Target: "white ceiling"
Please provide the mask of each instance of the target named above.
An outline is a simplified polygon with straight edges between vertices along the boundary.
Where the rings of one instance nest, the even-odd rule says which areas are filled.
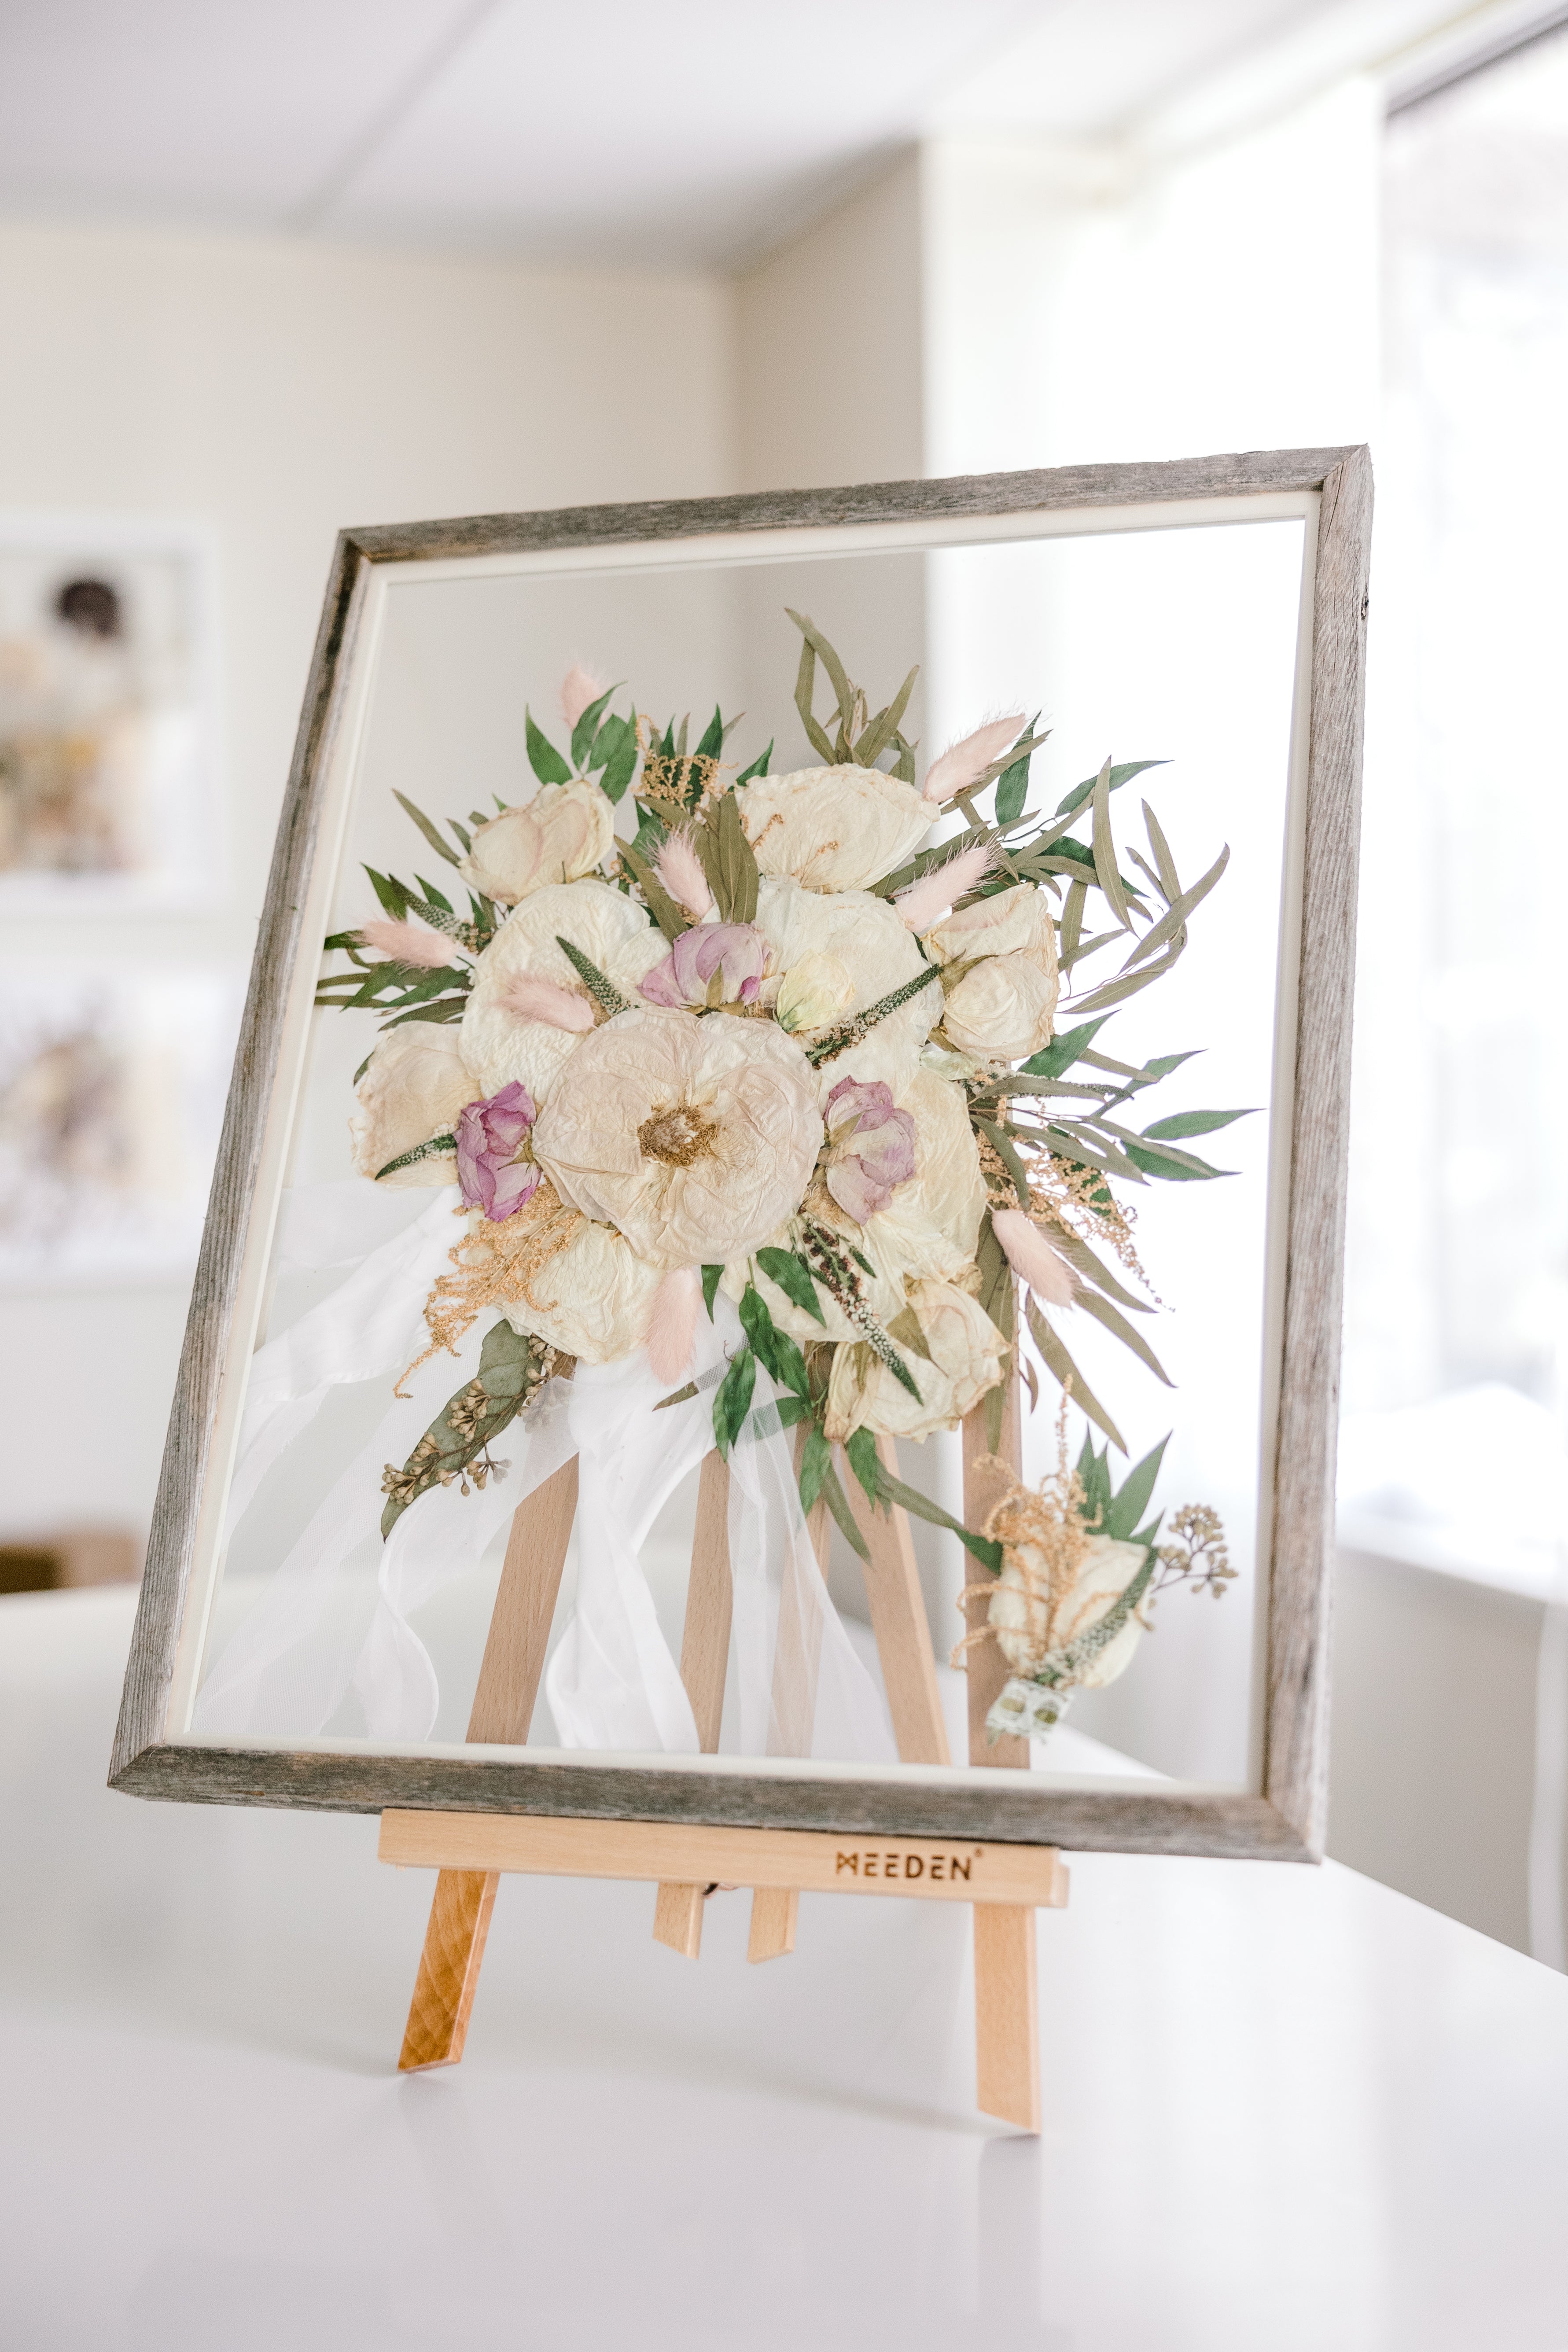
[[[931,130],[994,126],[1074,138],[1103,137],[1325,26],[1487,15],[1493,0],[0,0],[0,208],[15,215],[158,220],[676,266],[731,266],[776,241],[899,146]]]

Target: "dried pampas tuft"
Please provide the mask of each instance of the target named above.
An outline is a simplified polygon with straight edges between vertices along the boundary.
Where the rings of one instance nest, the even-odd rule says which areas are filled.
[[[919,934],[930,929],[956,901],[976,887],[994,862],[993,844],[964,849],[895,896],[893,904],[907,929]]]
[[[1060,1307],[1071,1307],[1079,1286],[1078,1277],[1069,1265],[1047,1240],[1031,1219],[1020,1210],[992,1211],[992,1227],[1013,1270],[1042,1303]]]
[[[376,949],[389,958],[408,965],[436,970],[450,962],[454,950],[453,942],[436,931],[405,920],[378,919],[363,926],[358,935],[361,945]]]
[[[698,1309],[701,1297],[700,1276],[695,1265],[673,1269],[665,1275],[654,1295],[646,1346],[651,1370],[658,1380],[676,1382],[688,1371],[693,1352]]]
[[[583,664],[574,663],[563,680],[560,692],[561,706],[567,728],[574,730],[584,712],[605,692],[605,684]]]
[[[661,845],[654,861],[657,877],[673,900],[700,922],[714,905],[708,880],[689,829],[684,828],[672,834]]]
[[[943,802],[975,784],[985,771],[1019,736],[1026,721],[1020,712],[985,724],[952,746],[933,763],[924,782],[923,795],[928,801]]]
[[[523,973],[511,978],[499,994],[499,1003],[520,1019],[542,1022],[563,1031],[585,1033],[595,1026],[595,1009],[587,998],[542,977]]]

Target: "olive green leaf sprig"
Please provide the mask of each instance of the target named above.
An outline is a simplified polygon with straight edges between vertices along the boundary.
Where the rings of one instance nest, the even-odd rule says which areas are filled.
[[[789,618],[804,638],[794,698],[809,743],[826,765],[878,766],[890,751],[893,756],[887,772],[906,782],[914,783],[917,743],[906,739],[900,729],[919,673],[918,666],[910,670],[890,702],[872,714],[863,690],[849,678],[837,652],[808,616],[785,607]],[[837,706],[837,730],[832,736],[814,714],[817,661],[826,670]]]
[[[489,1458],[488,1447],[519,1414],[529,1411],[560,1360],[556,1351],[536,1338],[519,1334],[502,1318],[485,1338],[477,1375],[449,1400],[400,1468],[388,1463],[382,1481],[387,1498],[380,1528],[384,1540],[405,1511],[434,1486],[468,1479],[481,1490],[490,1476],[500,1477],[508,1465]]]

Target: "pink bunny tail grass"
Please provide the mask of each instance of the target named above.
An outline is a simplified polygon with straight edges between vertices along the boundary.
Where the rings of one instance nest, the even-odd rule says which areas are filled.
[[[583,664],[574,663],[563,682],[560,691],[561,707],[567,728],[573,730],[583,714],[605,690],[605,684]]]
[[[404,920],[376,919],[363,926],[358,934],[361,944],[376,949],[389,958],[414,966],[435,970],[449,963],[455,951],[454,943],[437,931]]]
[[[673,899],[700,921],[714,905],[711,892],[699,855],[689,829],[680,829],[670,835],[659,848],[654,864],[658,878]]]
[[[503,1008],[521,1019],[541,1022],[565,1032],[587,1033],[595,1024],[594,1008],[587,999],[547,979],[524,973],[512,977],[500,992],[499,1000]]]
[[[927,800],[941,803],[975,783],[988,766],[1019,737],[1025,723],[1022,712],[986,723],[949,748],[932,765],[926,777],[922,794]]]
[[[1015,1274],[1046,1304],[1064,1308],[1072,1306],[1079,1282],[1072,1268],[1041,1234],[1031,1219],[1018,1209],[992,1211],[992,1227]]]
[[[651,1370],[658,1380],[673,1383],[679,1381],[689,1368],[694,1348],[698,1310],[701,1300],[700,1276],[695,1265],[674,1269],[664,1276],[654,1296],[646,1345]]]
[[[918,934],[930,929],[953,904],[979,884],[994,863],[994,845],[989,844],[963,850],[894,896],[893,904],[907,929]]]

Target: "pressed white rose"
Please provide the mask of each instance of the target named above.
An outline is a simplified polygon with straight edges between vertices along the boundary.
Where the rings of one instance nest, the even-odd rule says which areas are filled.
[[[349,1121],[354,1168],[359,1174],[374,1178],[379,1169],[454,1123],[462,1109],[487,1091],[468,1070],[461,1054],[458,1028],[447,1024],[407,1023],[384,1033],[375,1045],[356,1091],[357,1108]],[[440,1187],[458,1181],[455,1151],[434,1156],[380,1180],[389,1187]]]
[[[650,1264],[661,1268],[721,1261],[761,1246],[799,1206],[825,1134],[812,1074],[800,1049],[770,1021],[653,1009],[622,1013],[578,1045],[570,1084],[557,1088],[532,1129],[533,1151],[563,1198],[594,1219],[616,1225]]]
[[[847,890],[822,897],[785,877],[763,880],[754,922],[770,942],[774,966],[786,974],[813,956],[830,957],[842,966],[851,983],[851,995],[826,1026],[847,1021],[931,967],[890,906],[868,892]],[[822,1065],[816,1077],[822,1103],[843,1076],[890,1085],[897,1101],[914,1076],[921,1047],[943,1012],[941,982],[935,979],[911,1000],[872,1027],[861,1042]]]
[[[1044,1555],[1032,1544],[1008,1545],[988,1613],[1003,1654],[1013,1669],[1025,1673],[1048,1652],[1061,1648],[1099,1622],[1139,1573],[1146,1557],[1142,1547],[1097,1533],[1089,1537],[1079,1570],[1070,1589],[1052,1602]],[[1080,1687],[1100,1687],[1114,1680],[1130,1663],[1142,1628],[1135,1612],[1118,1634],[1086,1666],[1078,1679]]]
[[[900,1107],[913,1115],[916,1127],[916,1175],[899,1189],[886,1209],[871,1218],[865,1228],[866,1244],[906,1274],[958,1282],[973,1260],[986,1199],[978,1150],[963,1090],[931,1072],[921,1068],[900,1098]]]
[[[595,782],[576,778],[563,784],[543,784],[529,803],[508,810],[475,829],[470,850],[457,868],[464,879],[490,898],[515,905],[546,885],[570,882],[589,874],[601,864],[612,845],[615,821],[611,804]]]
[[[790,1034],[827,1027],[841,1017],[854,999],[855,984],[841,959],[829,953],[813,952],[801,957],[782,977],[773,1008],[777,1023]]]
[[[987,1061],[1016,1062],[1038,1052],[1051,1040],[1058,986],[1055,972],[1048,976],[1022,953],[984,957],[963,975],[946,997],[942,1028],[953,1045]]]
[[[789,876],[816,892],[862,890],[907,862],[924,839],[938,812],[913,787],[874,769],[847,763],[755,780],[739,792],[742,824],[763,876]]]
[[[943,963],[990,956],[1022,954],[1054,981],[1058,967],[1057,935],[1047,893],[1026,882],[982,898],[951,914],[922,936],[927,952]]]
[[[836,1352],[829,1382],[825,1427],[829,1441],[842,1444],[859,1426],[869,1426],[876,1433],[917,1439],[958,1423],[1004,1375],[1006,1342],[973,1298],[952,1284],[921,1280],[909,1285],[909,1297],[931,1355],[930,1361],[904,1350],[905,1360],[921,1393],[918,1402],[868,1347],[841,1348]]]
[[[621,1360],[643,1344],[662,1274],[637,1254],[624,1237],[605,1224],[584,1223],[566,1247],[546,1264],[530,1283],[533,1301],[509,1306],[506,1318],[517,1330],[530,1333],[590,1364]]]
[[[542,1105],[584,1034],[526,1015],[510,1002],[512,982],[525,975],[556,984],[587,1005],[584,982],[556,941],[565,936],[629,998],[643,977],[668,953],[668,944],[632,899],[605,883],[584,878],[568,885],[552,884],[532,893],[505,921],[476,964],[473,985],[460,1027],[463,1053],[480,1083],[475,1092],[489,1096],[515,1079]]]

